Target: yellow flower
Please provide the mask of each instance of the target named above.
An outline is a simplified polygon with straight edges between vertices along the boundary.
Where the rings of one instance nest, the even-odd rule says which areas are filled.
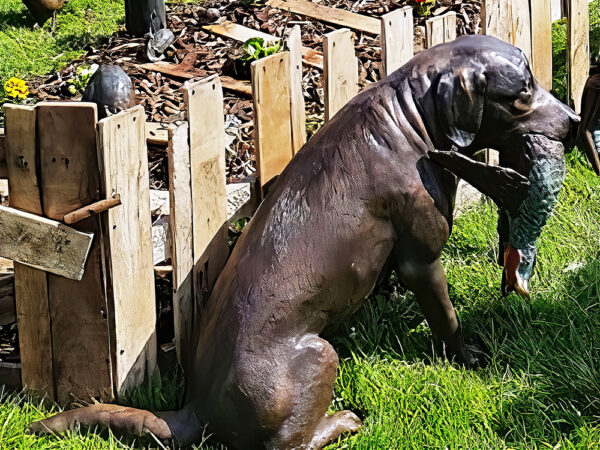
[[[25,81],[15,77],[12,77],[4,84],[4,88],[6,96],[13,99],[17,100],[25,100],[29,93],[28,87]]]

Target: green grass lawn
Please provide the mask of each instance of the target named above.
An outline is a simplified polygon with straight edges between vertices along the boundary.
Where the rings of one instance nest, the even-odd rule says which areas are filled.
[[[124,0],[70,0],[57,16],[54,31],[50,20],[42,28],[35,26],[21,0],[0,0],[0,100],[4,97],[3,84],[12,76],[27,78],[37,75],[44,75],[55,71],[84,53],[86,46],[93,45],[117,31],[124,21]]]
[[[443,256],[450,286],[450,291],[469,339],[483,347],[490,358],[486,369],[469,371],[432,357],[430,333],[411,294],[398,289],[377,294],[331,339],[340,355],[340,367],[332,410],[350,409],[358,413],[365,422],[361,433],[343,438],[329,448],[381,449],[529,449],[533,448],[592,449],[600,447],[600,179],[593,174],[579,153],[569,156],[567,180],[558,205],[541,238],[538,263],[532,282],[532,294],[529,300],[512,295],[502,299],[500,292],[501,269],[497,266],[496,207],[488,203],[481,204],[459,217]],[[37,438],[23,433],[28,423],[49,414],[47,407],[18,396],[7,396],[0,403],[0,448],[46,448],[51,449],[126,448],[136,442],[121,443],[110,434],[74,433],[62,438],[52,437]],[[143,407],[143,396],[137,396],[134,403]],[[170,388],[169,402],[173,403],[174,393]]]

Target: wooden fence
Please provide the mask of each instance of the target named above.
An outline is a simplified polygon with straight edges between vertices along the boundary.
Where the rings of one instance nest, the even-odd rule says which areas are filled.
[[[77,282],[34,267],[15,257],[15,287],[23,385],[66,404],[71,398],[112,400],[137,383],[156,366],[155,299],[146,142],[161,142],[168,146],[169,172],[169,243],[172,266],[175,339],[178,357],[183,366],[194,313],[208,294],[227,257],[228,193],[225,176],[225,139],[222,83],[216,75],[184,86],[186,121],[169,125],[146,124],[141,106],[97,122],[95,105],[84,103],[41,103],[34,107],[5,105],[6,129],[0,145],[5,150],[11,207],[60,222],[68,212],[118,194],[122,204],[71,226],[76,231],[94,235],[82,279]],[[342,27],[324,36],[323,53],[302,47],[299,27],[292,29],[287,45],[290,51],[272,55],[252,63],[252,92],[255,114],[255,144],[257,160],[257,193],[233,218],[250,215],[263,188],[278,175],[306,141],[301,64],[323,69],[325,120],[329,119],[358,92],[358,69],[352,29],[380,35],[383,67],[388,75],[413,57],[413,9],[407,6],[376,19],[312,4],[304,0],[269,0],[269,5],[330,22]],[[533,71],[545,88],[551,88],[551,13],[549,0],[484,0],[483,31],[521,46],[532,62]],[[588,0],[569,0],[569,93],[576,108],[589,65],[587,29]],[[450,13],[425,22],[427,47],[456,38],[456,13]],[[237,24],[207,25],[209,31],[231,39],[244,40],[259,33]],[[260,32],[265,40],[277,39]]]

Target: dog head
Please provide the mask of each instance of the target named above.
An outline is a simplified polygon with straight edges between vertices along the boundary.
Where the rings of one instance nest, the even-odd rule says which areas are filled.
[[[421,53],[399,71],[400,77],[408,78],[416,104],[434,146],[439,150],[459,149],[464,154],[471,155],[478,150],[489,147],[500,151],[500,165],[516,171],[528,180],[530,186],[525,195],[518,199],[518,204],[501,206],[499,226],[500,242],[500,264],[504,266],[503,279],[503,292],[515,291],[521,295],[528,296],[528,280],[531,275],[536,255],[535,243],[556,202],[565,173],[564,146],[571,145],[579,116],[537,84],[524,53],[516,47],[490,36],[464,36],[450,43],[440,45]]]

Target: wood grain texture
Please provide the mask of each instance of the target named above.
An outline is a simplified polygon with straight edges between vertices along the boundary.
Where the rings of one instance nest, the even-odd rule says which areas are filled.
[[[577,113],[581,113],[581,99],[586,82],[589,75],[590,62],[589,57],[590,52],[589,45],[589,4],[587,0],[568,0],[569,7],[568,12],[567,50],[568,60],[568,72],[569,104],[574,108]]]
[[[27,390],[40,395],[46,395],[51,399],[55,399],[55,392],[53,376],[53,364],[52,341],[47,276],[45,272],[14,262],[15,286],[15,297],[22,369],[22,384]],[[5,129],[6,137],[7,169],[9,177],[10,205],[15,208],[41,215],[42,211],[38,177],[36,171],[36,110],[32,107],[4,105],[6,121]]]
[[[323,76],[324,92],[325,122],[329,121],[342,107],[358,93],[358,62],[355,53],[351,30],[345,29],[340,29],[325,35],[323,40],[324,44],[324,59],[325,63]]]
[[[551,0],[536,0],[531,3],[531,30],[532,48],[531,63],[534,76],[539,84],[545,89],[549,91],[552,89],[552,23]]]
[[[52,220],[12,208],[0,206],[0,256],[11,259],[20,263],[39,269],[75,280],[80,280],[83,275],[86,260],[94,234],[82,233],[57,221]]]
[[[37,126],[39,138],[39,149],[40,153],[42,198],[45,213],[48,217],[60,220],[67,214],[97,200],[99,186],[97,157],[95,149],[96,141],[95,125],[97,118],[96,105],[92,103],[40,103],[37,107]]]
[[[157,145],[168,146],[168,129],[163,123],[146,122],[146,137],[147,143]]]
[[[218,76],[212,76],[198,82],[184,85],[183,90],[189,127],[190,161],[191,166],[194,258],[194,288],[195,304],[200,305],[202,297],[209,293],[228,256],[227,233],[227,209],[225,159],[225,141],[222,86]],[[289,124],[289,96],[283,95],[287,100],[288,108],[287,119]],[[287,64],[284,71],[289,74]]]
[[[120,194],[122,204],[105,212],[106,222],[105,246],[108,263],[107,268],[108,282],[111,288],[113,307],[111,330],[113,363],[113,381],[117,396],[143,382],[145,373],[152,374],[156,367],[156,309],[154,282],[154,268],[152,247],[149,178],[145,126],[145,116],[143,107],[139,105],[128,110],[102,120],[98,124],[101,180],[106,197]]]
[[[290,57],[289,52],[272,55],[255,62],[251,66],[252,80],[254,93],[255,131],[255,143],[257,158],[258,174],[260,178],[260,185],[263,186],[276,176],[280,174],[292,158],[294,153],[293,149],[290,104],[290,74],[289,69]]]
[[[8,172],[6,158],[6,148],[5,139],[4,128],[0,128],[0,179],[4,179],[8,178]]]
[[[290,51],[290,94],[291,114],[292,136],[293,153],[296,154],[306,142],[306,120],[304,96],[303,91],[302,68],[302,46],[300,25],[296,25],[292,29],[287,41],[287,46]]]
[[[381,41],[384,69],[385,75],[389,75],[403,65],[414,56],[414,37],[413,8],[409,5],[382,16],[381,21]]]
[[[108,321],[109,311],[105,289],[105,277],[100,217],[91,217],[73,225],[77,230],[96,234],[81,281],[75,281],[48,274],[48,291],[52,323],[53,367],[57,402],[67,404],[74,398],[88,400],[92,397],[105,401],[113,400],[112,376]],[[96,105],[87,103],[43,103],[38,105],[37,131],[40,150],[40,170],[44,215],[59,221],[67,213],[101,199],[101,191],[96,138]]]
[[[444,15],[436,17],[426,20],[426,49],[442,43],[449,42],[456,39],[456,12],[451,12]]]
[[[189,354],[189,347],[192,327],[193,311],[193,268],[194,264],[193,241],[193,222],[190,155],[190,150],[188,142],[189,128],[187,122],[177,126],[173,124],[169,130],[170,137],[168,150],[169,172],[171,237],[172,245],[173,288],[173,303],[175,344],[179,363],[186,368],[187,362],[184,356]]]
[[[39,182],[36,172],[36,111],[34,107],[5,104],[4,109],[6,120],[5,128],[6,140],[5,144],[10,197],[11,206],[36,214],[41,214],[42,210],[39,189]]]
[[[316,4],[308,0],[269,0],[266,5],[310,17],[326,22],[376,35],[380,34],[380,24],[378,19],[366,16],[341,9],[328,7]]]
[[[487,35],[494,36],[520,48],[525,54],[529,61],[531,61],[532,50],[531,41],[531,20],[529,0],[484,0],[482,4],[482,13],[483,33]]]

